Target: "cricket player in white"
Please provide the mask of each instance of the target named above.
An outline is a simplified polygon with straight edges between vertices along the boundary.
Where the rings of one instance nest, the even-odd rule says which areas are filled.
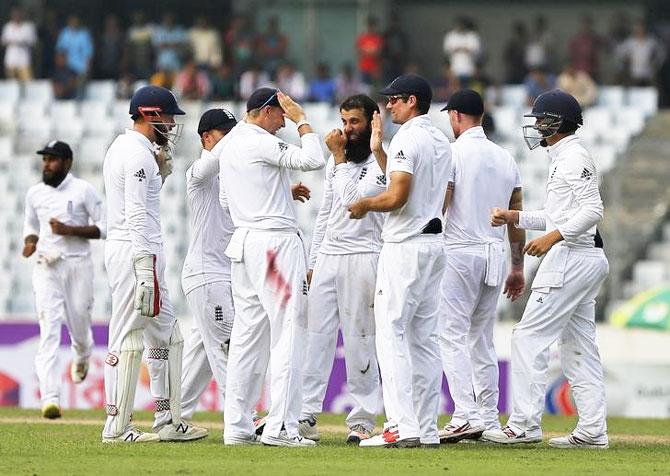
[[[493,208],[508,208],[518,210],[522,208],[521,178],[517,164],[508,152],[487,139],[481,124],[484,106],[481,96],[473,90],[465,89],[454,93],[442,111],[447,110],[456,140],[452,145],[453,168],[446,199],[445,236],[447,253],[445,271],[442,282],[442,303],[440,315],[440,345],[444,370],[455,406],[451,420],[440,433],[441,443],[456,442],[464,438],[478,438],[484,430],[500,428],[498,417],[498,364],[493,342],[493,334],[498,298],[502,290],[513,301],[522,294],[525,286],[523,262],[523,248],[525,244],[525,231],[508,224],[508,235],[511,251],[511,270],[506,279],[505,229],[490,227],[490,213]]]
[[[332,154],[327,163],[322,203],[316,220],[309,260],[308,332],[307,355],[303,377],[303,402],[299,428],[301,436],[315,440],[321,439],[315,421],[322,409],[335,354],[338,325],[342,326],[348,389],[354,403],[346,421],[350,429],[346,442],[358,444],[361,440],[369,438],[373,429],[381,395],[375,344],[375,330],[373,306],[378,255],[381,248],[381,231],[385,215],[381,213],[370,213],[361,220],[349,220],[347,207],[362,198],[377,195],[386,190],[386,177],[370,147],[373,117],[379,117],[379,109],[375,101],[364,95],[356,95],[345,99],[340,107],[343,130],[335,129],[328,134],[325,141]]]
[[[248,444],[257,442],[252,419],[252,410],[260,395],[267,368],[270,361],[270,406],[261,440],[263,444],[279,446],[313,446],[315,442],[298,436],[298,424],[301,402],[302,368],[305,349],[307,320],[307,288],[304,246],[299,235],[289,179],[289,170],[317,170],[324,167],[325,161],[318,137],[312,130],[301,107],[289,97],[274,89],[262,88],[253,93],[247,102],[247,116],[212,150],[220,159],[221,204],[229,207],[236,230],[226,251],[232,262],[232,288],[236,313],[230,344],[226,388],[224,442],[228,444]],[[287,144],[273,134],[283,126],[285,116],[296,123],[303,148]]]
[[[201,396],[214,375],[222,400],[225,394],[227,352],[234,318],[234,312],[230,276],[230,260],[224,253],[234,230],[229,211],[219,205],[219,160],[210,151],[238,123],[232,113],[224,109],[210,109],[203,114],[198,125],[198,131],[203,147],[200,158],[193,163],[186,172],[186,189],[191,218],[190,223],[191,239],[182,272],[182,287],[194,320],[194,326],[184,354],[182,382],[182,417],[188,421],[192,418]]]
[[[130,114],[135,126],[116,138],[108,150],[102,166],[108,205],[108,230],[105,251],[105,264],[109,277],[112,296],[112,314],[109,331],[109,352],[105,362],[105,387],[107,419],[103,432],[103,442],[118,442],[181,441],[198,439],[207,436],[207,431],[181,421],[181,373],[183,341],[168,294],[164,276],[165,266],[160,220],[160,193],[164,180],[171,171],[169,156],[156,154],[156,146],[169,147],[174,137],[174,114],[185,114],[178,106],[174,95],[167,89],[155,86],[145,86],[134,93],[130,105]],[[148,344],[147,362],[152,396],[157,400],[153,433],[142,433],[130,423],[144,343]]]
[[[403,124],[390,142],[387,172],[388,190],[378,196],[362,199],[349,207],[352,218],[363,218],[369,211],[390,212],[383,228],[382,238],[384,243],[379,257],[374,306],[377,354],[380,367],[387,422],[382,434],[360,442],[361,446],[411,447],[439,444],[437,422],[441,377],[441,367],[438,338],[439,287],[445,264],[442,212],[451,168],[451,148],[447,137],[433,125],[427,114],[433,94],[427,81],[419,76],[409,74],[397,78],[380,92],[388,97],[387,107],[394,123]]]
[[[536,124],[524,127],[526,141],[531,149],[541,145],[547,148],[551,161],[544,210],[530,212],[495,209],[492,214],[492,225],[497,226],[512,223],[521,228],[551,231],[541,237],[528,242],[524,251],[531,256],[544,256],[532,285],[532,292],[521,320],[514,328],[512,338],[512,384],[513,410],[506,426],[500,430],[485,431],[482,437],[490,441],[506,444],[539,442],[542,438],[541,418],[544,407],[549,350],[552,343],[559,341],[562,369],[571,386],[579,417],[577,426],[570,435],[550,439],[548,445],[559,448],[608,448],[605,395],[602,365],[595,340],[595,299],[610,269],[596,227],[603,215],[603,206],[598,187],[596,169],[592,159],[574,132],[583,123],[581,109],[574,97],[560,90],[552,90],[537,97],[529,117],[535,118]]]
[[[93,186],[69,173],[73,158],[72,151],[68,144],[60,141],[52,141],[37,153],[43,156],[43,182],[33,186],[28,190],[25,203],[24,240],[23,257],[31,257],[36,251],[38,257],[33,273],[33,282],[40,333],[40,341],[35,361],[42,403],[42,415],[46,418],[57,418],[61,416],[59,396],[61,376],[58,359],[62,322],[66,322],[72,342],[71,348],[75,356],[70,368],[70,378],[75,383],[80,383],[86,378],[93,342],[91,327],[91,314],[93,303],[93,266],[91,258],[89,240],[104,238],[106,230],[101,201]]]

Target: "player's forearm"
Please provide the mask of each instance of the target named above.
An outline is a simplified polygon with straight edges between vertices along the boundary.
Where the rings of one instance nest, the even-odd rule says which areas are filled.
[[[289,169],[295,170],[308,171],[318,170],[322,168],[327,164],[317,135],[313,133],[301,135],[301,142],[302,148],[296,147],[292,148],[292,153],[287,155],[280,160],[280,165]]]
[[[386,171],[387,160],[387,156],[386,152],[382,149],[378,149],[380,150],[373,150],[372,152],[382,172]]]
[[[101,233],[100,228],[96,225],[88,225],[86,226],[68,226],[65,234],[68,236],[73,236],[88,239],[98,239],[101,237]]]
[[[526,234],[525,230],[516,227],[512,224],[508,224],[508,238],[510,246],[511,261],[512,269],[515,270],[524,270],[524,255],[523,251],[526,243]]]
[[[365,206],[368,211],[379,212],[389,212],[402,207],[406,203],[407,199],[389,191],[386,191],[374,197],[366,198],[360,201],[365,202]]]
[[[528,230],[546,230],[546,216],[544,210],[539,210],[537,211],[517,211],[518,217],[515,221],[516,225],[520,228]]]

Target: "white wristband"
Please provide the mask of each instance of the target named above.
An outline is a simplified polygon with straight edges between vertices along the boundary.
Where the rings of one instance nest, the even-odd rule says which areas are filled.
[[[309,125],[309,122],[305,119],[303,119],[296,123],[296,127],[299,129],[301,126],[305,125]]]

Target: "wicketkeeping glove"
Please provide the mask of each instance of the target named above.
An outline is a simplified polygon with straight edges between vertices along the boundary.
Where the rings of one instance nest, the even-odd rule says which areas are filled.
[[[166,145],[167,146],[162,146],[157,149],[154,155],[157,163],[159,167],[159,172],[164,183],[166,179],[173,171],[173,160],[170,148]]]
[[[160,310],[160,295],[158,281],[156,276],[155,267],[156,258],[155,255],[139,255],[134,258],[133,262],[136,281],[135,288],[135,292],[134,309],[138,310],[142,316],[153,317],[159,314]]]

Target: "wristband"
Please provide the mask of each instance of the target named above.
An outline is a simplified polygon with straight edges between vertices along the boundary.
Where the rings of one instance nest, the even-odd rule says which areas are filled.
[[[302,119],[296,123],[296,127],[299,129],[301,126],[305,125],[309,125],[310,123],[306,119]]]

